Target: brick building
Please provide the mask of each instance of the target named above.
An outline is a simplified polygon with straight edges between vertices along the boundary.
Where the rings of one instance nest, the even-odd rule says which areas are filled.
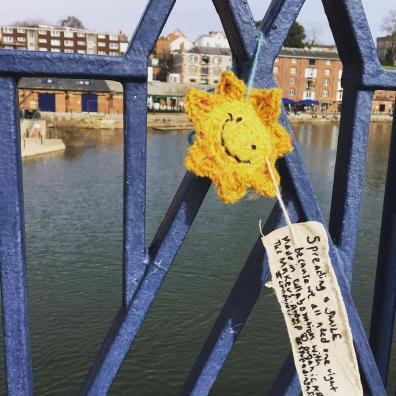
[[[115,56],[121,55],[126,51],[128,44],[128,39],[126,35],[122,33],[117,34],[92,32],[87,30],[77,29],[65,27],[57,27],[44,25],[40,25],[36,28],[30,27],[20,27],[6,26],[0,27],[0,48],[9,49],[16,49],[34,51],[43,51],[73,53],[92,54]]]
[[[374,113],[378,113],[393,114],[396,94],[396,91],[378,90],[374,92],[374,96],[373,100],[372,111]]]
[[[278,85],[283,91],[283,97],[297,102],[308,99],[320,102],[322,108],[332,111],[337,111],[338,105],[341,101],[343,91],[341,86],[342,64],[335,49],[324,47],[319,48],[309,49],[286,48],[282,49],[274,64],[273,73],[275,79]]]
[[[118,87],[120,85],[109,81],[81,79],[76,80],[72,79],[44,78],[22,78],[19,83],[19,105],[21,109],[37,110],[47,112],[58,112],[75,113],[86,112],[97,113],[120,114],[123,112],[123,97]]]

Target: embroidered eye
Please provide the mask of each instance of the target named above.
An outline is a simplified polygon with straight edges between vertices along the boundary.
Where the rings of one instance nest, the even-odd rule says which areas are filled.
[[[256,150],[256,145],[252,144],[254,145],[251,145],[251,148],[254,150]]]
[[[236,122],[241,122],[242,121],[242,117],[238,117],[236,120]]]
[[[229,121],[233,121],[233,117],[232,113],[228,113],[229,117],[230,118],[226,120],[226,122]]]

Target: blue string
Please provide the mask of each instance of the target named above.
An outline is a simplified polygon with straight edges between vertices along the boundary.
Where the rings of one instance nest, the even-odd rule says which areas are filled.
[[[247,84],[247,88],[246,99],[248,99],[250,95],[253,88],[255,78],[257,70],[259,54],[260,54],[261,48],[264,38],[264,36],[262,32],[258,30],[257,32],[258,36],[257,44],[256,47],[251,67],[249,77]]]

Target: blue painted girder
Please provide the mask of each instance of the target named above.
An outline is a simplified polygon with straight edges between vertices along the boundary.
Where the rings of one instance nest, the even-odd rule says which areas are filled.
[[[72,54],[42,53],[0,50],[0,124],[3,144],[0,148],[0,221],[0,264],[8,394],[13,395],[31,395],[31,364],[28,323],[22,193],[22,179],[16,93],[17,78],[24,76],[84,77],[116,80],[123,83],[125,100],[124,221],[123,284],[122,303],[81,390],[81,394],[102,395],[108,391],[158,290],[190,227],[210,186],[210,182],[187,173],[149,249],[145,248],[146,148],[146,131],[147,63],[148,57],[176,0],[150,0],[127,52],[122,58]],[[344,68],[342,83],[344,91],[329,229],[331,256],[347,308],[362,374],[371,394],[384,395],[393,330],[396,295],[394,254],[387,233],[393,233],[393,223],[387,220],[392,212],[393,188],[393,169],[390,164],[381,239],[383,253],[380,257],[376,284],[371,341],[374,348],[374,358],[350,294],[350,287],[366,155],[372,96],[375,89],[396,89],[396,73],[381,68],[360,0],[324,0],[323,4]],[[269,274],[264,250],[258,239],[180,393],[203,395],[208,394],[252,309]],[[256,87],[273,87],[272,67],[290,28],[304,4],[304,0],[273,0],[260,26],[264,39],[255,80]],[[257,32],[247,0],[213,0],[232,48],[237,73],[246,80],[250,73],[250,67],[256,46]],[[282,180],[282,191],[292,218],[296,221],[315,220],[324,221],[297,146],[295,151],[279,164]],[[268,393],[272,395],[297,395],[301,391],[290,355]],[[282,224],[281,213],[276,205],[263,230],[268,232]],[[280,122],[293,134],[284,111]]]

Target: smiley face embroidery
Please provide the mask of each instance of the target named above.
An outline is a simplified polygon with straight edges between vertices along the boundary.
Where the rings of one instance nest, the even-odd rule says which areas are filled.
[[[277,121],[280,113],[281,91],[277,89],[265,90],[253,89],[246,101],[246,86],[242,81],[235,77],[232,72],[226,70],[223,74],[214,94],[193,89],[189,90],[186,100],[186,109],[189,117],[196,127],[196,141],[190,148],[185,161],[187,169],[199,176],[208,177],[213,181],[219,198],[226,203],[234,203],[244,196],[250,187],[259,194],[271,197],[275,196],[275,189],[266,162],[267,157],[274,170],[276,160],[292,150],[291,137]],[[275,171],[275,178],[279,184],[279,174]]]

